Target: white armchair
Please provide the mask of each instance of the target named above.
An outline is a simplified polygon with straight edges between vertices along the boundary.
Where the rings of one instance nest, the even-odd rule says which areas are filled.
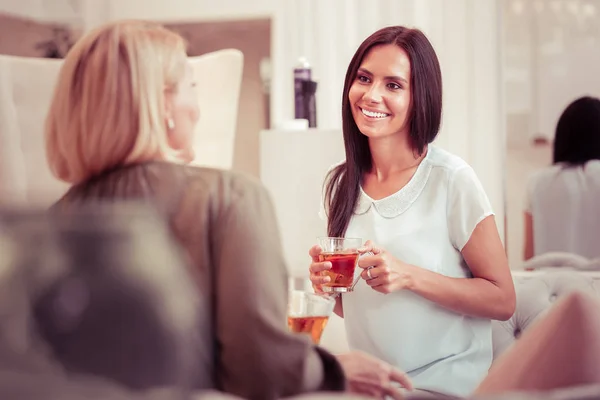
[[[192,164],[226,169],[230,169],[233,163],[239,100],[243,66],[243,55],[241,51],[233,49],[225,49],[190,58],[198,85],[200,113],[200,119],[196,129],[194,148],[196,155]]]
[[[0,203],[46,206],[57,200],[69,186],[53,177],[46,163],[43,134],[44,122],[62,61],[58,60],[20,57],[0,55]],[[194,147],[197,156],[193,164],[227,169],[232,166],[243,63],[243,55],[239,50],[227,49],[189,58],[199,82],[200,121],[197,127]]]
[[[24,204],[49,204],[60,196],[65,190],[67,185],[53,177],[46,163],[43,134],[44,122],[61,64],[60,60],[18,57],[0,55],[0,202]]]

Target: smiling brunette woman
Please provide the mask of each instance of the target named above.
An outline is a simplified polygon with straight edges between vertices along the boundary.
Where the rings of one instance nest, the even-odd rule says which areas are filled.
[[[362,251],[374,253],[359,258],[361,280],[353,292],[337,298],[336,313],[344,318],[350,348],[367,352],[407,372],[416,389],[458,396],[469,395],[486,374],[492,360],[491,319],[507,320],[515,310],[515,292],[506,256],[499,235],[490,203],[473,169],[460,158],[432,145],[440,126],[442,107],[442,81],[439,63],[433,47],[423,33],[418,30],[395,26],[378,30],[361,44],[348,67],[342,100],[343,126],[346,161],[332,169],[326,177],[323,216],[327,220],[328,236],[368,238]],[[320,246],[314,246],[310,251],[312,262],[310,269],[312,283],[317,291],[330,279],[321,272],[332,267],[330,262],[319,262]]]

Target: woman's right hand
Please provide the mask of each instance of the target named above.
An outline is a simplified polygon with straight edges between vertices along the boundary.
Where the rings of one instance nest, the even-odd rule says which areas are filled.
[[[324,293],[322,289],[322,285],[326,283],[330,282],[330,277],[326,275],[322,275],[322,271],[329,270],[332,266],[331,262],[326,261],[324,262],[319,261],[319,256],[322,252],[322,248],[318,245],[314,245],[309,251],[312,261],[309,268],[310,278],[313,288],[315,292],[320,294]]]
[[[402,388],[409,391],[413,390],[413,385],[408,375],[383,361],[360,351],[355,351],[344,354],[339,354],[336,357],[341,366],[348,381],[348,391],[358,394],[366,395],[378,399],[390,398],[397,400],[404,398]]]

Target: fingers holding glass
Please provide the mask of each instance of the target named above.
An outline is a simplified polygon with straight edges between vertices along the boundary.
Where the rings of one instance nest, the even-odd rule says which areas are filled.
[[[327,292],[339,293],[342,292],[349,292],[353,290],[354,276],[359,254],[358,250],[362,243],[362,239],[356,238],[322,237],[318,239],[319,245],[322,251],[319,255],[319,262],[325,264],[327,262],[330,268],[321,270],[320,274],[325,275],[329,277],[329,281],[322,284],[322,291]]]

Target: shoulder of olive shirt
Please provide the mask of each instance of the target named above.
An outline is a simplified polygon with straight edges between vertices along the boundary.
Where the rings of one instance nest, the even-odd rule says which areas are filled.
[[[198,310],[202,320],[199,326],[203,333],[197,352],[202,365],[198,372],[199,388],[214,388],[249,399],[274,399],[317,390],[345,390],[345,377],[334,356],[313,345],[308,338],[290,334],[286,325],[287,273],[274,209],[266,188],[257,179],[242,173],[159,162],[152,162],[118,169],[75,186],[56,205],[61,205],[102,200],[147,200],[167,215],[172,232],[191,260],[192,272],[204,299],[204,310]]]
[[[258,179],[244,173],[164,162],[148,162],[113,169],[79,184],[72,186],[66,194],[53,206],[62,208],[81,203],[115,201],[150,201],[161,210],[172,214],[183,211],[181,207],[193,202],[202,209],[196,209],[195,213],[202,211],[210,211],[218,213],[220,209],[225,209],[233,202],[246,195],[263,197],[263,201],[270,201],[266,191]]]

